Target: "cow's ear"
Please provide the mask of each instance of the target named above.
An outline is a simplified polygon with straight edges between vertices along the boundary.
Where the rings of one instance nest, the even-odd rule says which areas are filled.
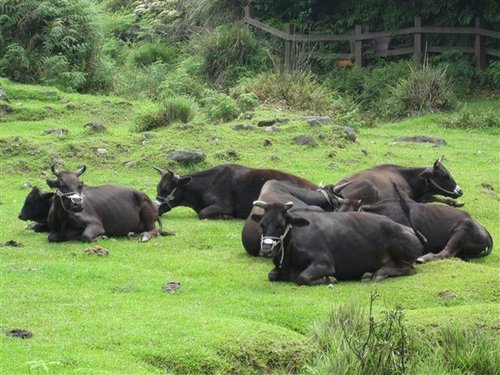
[[[299,217],[291,217],[290,220],[290,222],[293,226],[300,227],[308,226],[310,223],[307,219]]]
[[[31,192],[32,194],[41,195],[41,192],[39,188],[35,186],[33,188],[32,186]]]
[[[188,176],[184,177],[180,177],[178,180],[178,186],[181,186],[186,185],[190,183],[192,179],[192,177]]]
[[[262,219],[263,215],[257,214],[252,214],[250,217],[252,221],[257,222],[255,223],[260,223],[260,222]]]
[[[58,188],[59,184],[59,180],[58,179],[54,180],[52,180],[46,179],[46,181],[47,185],[51,188]]]

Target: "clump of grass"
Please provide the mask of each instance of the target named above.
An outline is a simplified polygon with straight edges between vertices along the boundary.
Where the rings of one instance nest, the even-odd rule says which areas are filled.
[[[401,78],[395,86],[391,90],[391,95],[386,103],[389,107],[388,112],[392,112],[393,117],[400,117],[418,114],[430,113],[454,109],[457,105],[457,101],[453,91],[451,80],[447,77],[445,69],[425,65],[421,68],[411,68],[410,74],[406,78]]]
[[[211,90],[206,90],[205,95],[206,95],[203,101],[204,109],[210,121],[217,123],[222,122],[230,121],[236,118],[240,112],[237,102],[231,97],[225,94],[216,92]]]
[[[155,112],[146,114],[140,119],[136,129],[139,131],[146,131],[166,126],[172,123],[178,122],[187,123],[192,120],[197,110],[197,106],[194,100],[188,97],[184,97],[180,96],[167,99],[162,103],[162,108]]]
[[[443,373],[494,374],[500,363],[500,357],[496,349],[494,335],[476,326],[466,326],[450,325],[428,331],[419,331],[414,327],[407,327],[403,308],[398,305],[393,309],[384,311],[378,320],[373,314],[373,303],[379,295],[373,291],[368,312],[355,305],[340,306],[330,317],[328,321],[316,327],[312,335],[312,340],[320,350],[306,368],[304,372],[318,374],[404,374]]]
[[[497,113],[491,110],[484,113],[475,113],[470,111],[463,107],[458,113],[451,116],[447,118],[443,119],[443,123],[444,127],[450,128],[469,129],[500,129],[500,119]]]

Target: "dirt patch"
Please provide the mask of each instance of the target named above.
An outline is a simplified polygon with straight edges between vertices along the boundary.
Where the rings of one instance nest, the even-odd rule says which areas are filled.
[[[94,246],[96,247],[91,247],[84,250],[84,253],[88,255],[107,256],[109,255],[109,251],[104,248],[100,246]]]
[[[174,281],[168,281],[163,287],[163,291],[167,293],[173,293],[178,289],[180,288],[181,284],[180,282]]]
[[[9,240],[0,244],[1,247],[24,247],[24,245],[23,244],[18,242],[14,240]]]
[[[23,339],[29,339],[33,337],[33,333],[29,331],[23,329],[19,329],[15,328],[17,329],[13,329],[6,331],[6,335],[8,336],[15,337]]]

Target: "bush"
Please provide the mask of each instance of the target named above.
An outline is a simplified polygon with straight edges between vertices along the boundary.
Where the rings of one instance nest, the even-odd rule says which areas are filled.
[[[132,49],[127,58],[128,63],[132,65],[140,68],[145,67],[154,63],[161,63],[165,64],[173,61],[175,57],[175,53],[172,48],[164,44],[157,42],[143,44],[136,48]]]
[[[118,95],[131,99],[150,98],[150,99],[159,100],[162,96],[162,83],[170,70],[170,67],[161,63],[155,63],[143,68],[137,68],[128,66],[124,66],[117,72],[113,78],[113,92]]]
[[[41,82],[42,76],[47,75],[47,59],[56,56],[63,56],[57,59],[57,63],[65,68],[64,74],[57,78],[54,70],[48,73],[52,80],[72,89],[77,85],[80,89],[87,86],[80,84],[81,76],[86,80],[91,80],[95,72],[96,63],[100,58],[101,33],[97,23],[98,18],[92,1],[86,0],[26,0],[24,1],[12,1],[7,5],[0,7],[0,33],[4,42],[0,45],[0,56],[4,56],[1,62],[2,74],[17,81],[28,81]]]
[[[446,76],[452,80],[455,93],[460,96],[464,96],[471,93],[474,85],[474,78],[476,74],[476,70],[474,66],[474,62],[471,54],[464,54],[463,52],[455,50],[449,50],[430,58],[430,63],[446,71]]]
[[[136,128],[137,131],[146,131],[166,126],[179,121],[185,123],[189,122],[194,117],[197,106],[193,99],[186,97],[175,97],[165,101],[162,105],[161,109],[153,113],[146,114],[140,119]]]
[[[71,71],[70,65],[65,56],[61,55],[54,55],[56,56],[46,57],[42,63],[42,72],[41,78],[42,82],[48,85],[52,85],[69,92],[73,92],[82,87],[85,82],[85,76],[83,72],[77,71]]]
[[[207,85],[203,82],[202,61],[194,57],[188,57],[178,63],[178,66],[173,70],[167,73],[160,87],[162,97],[166,98],[174,96],[188,96],[200,99],[207,88]]]
[[[209,79],[214,83],[222,87],[228,87],[234,84],[238,78],[245,75],[249,75],[249,72],[258,72],[267,66],[268,56],[266,52],[259,42],[247,28],[239,24],[235,24],[228,26],[221,26],[212,31],[201,34],[195,42],[195,47],[202,58],[204,62],[204,69]]]
[[[487,129],[500,129],[500,118],[497,113],[493,111],[489,111],[485,113],[474,113],[470,111],[463,107],[458,113],[444,119],[443,122],[444,127],[450,128],[471,129],[478,129],[482,130]]]
[[[457,102],[451,87],[451,81],[446,75],[446,71],[440,68],[426,65],[421,68],[412,68],[408,77],[399,80],[395,86],[391,88],[391,95],[385,103],[387,113],[393,117],[401,117],[410,115],[430,113],[456,108]]]
[[[205,112],[210,120],[217,123],[222,122],[230,121],[236,118],[240,112],[237,103],[234,99],[227,95],[222,93],[218,93],[211,90],[206,92],[205,93],[205,98],[202,100]]]

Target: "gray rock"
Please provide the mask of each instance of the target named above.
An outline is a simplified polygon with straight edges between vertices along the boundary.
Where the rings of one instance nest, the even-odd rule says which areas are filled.
[[[67,136],[68,132],[68,130],[67,129],[57,128],[52,128],[50,129],[45,129],[43,133],[44,134],[53,134],[61,138]]]
[[[308,123],[311,128],[318,127],[322,126],[322,123],[316,119],[311,119],[313,120],[308,121]]]
[[[407,142],[426,143],[431,143],[437,146],[447,145],[447,142],[443,139],[425,136],[412,136],[410,137],[401,137],[396,139],[395,141],[400,142]]]
[[[296,137],[294,137],[293,140],[297,145],[318,146],[314,138],[310,136],[305,135],[301,135]]]
[[[96,151],[98,155],[104,155],[108,152],[107,151],[105,148],[99,147]]]
[[[233,126],[232,125],[232,129],[236,131],[240,131],[243,130],[248,131],[255,130],[256,128],[256,127],[250,124],[238,124]]]
[[[274,133],[281,132],[281,129],[275,125],[271,125],[273,126],[267,127],[266,126],[265,131],[272,132],[276,132]]]
[[[167,156],[168,159],[175,161],[179,163],[195,163],[203,161],[206,157],[204,153],[200,150],[177,150],[170,152]]]
[[[324,124],[322,125],[330,124],[332,121],[330,117],[328,116],[301,116],[296,118],[297,121],[306,121],[311,126],[315,126],[312,124]]]
[[[257,122],[257,126],[260,127],[269,127],[277,123],[278,121],[277,119],[273,119],[271,120],[262,120]]]
[[[99,121],[95,121],[97,122],[91,122],[84,125],[84,127],[88,127],[91,131],[96,132],[104,132],[107,130],[103,122]]]
[[[0,90],[0,100],[8,100],[8,97],[6,93],[2,90]]]
[[[272,143],[269,139],[265,139],[263,142],[263,146],[266,147],[271,146],[272,144]]]
[[[351,142],[355,142],[357,138],[357,135],[355,131],[352,127],[344,126],[337,126],[333,129],[337,129],[343,132],[344,134],[344,138],[349,141]]]
[[[73,103],[69,103],[65,105],[66,109],[71,110],[75,110],[77,108],[76,105],[72,104]]]
[[[48,90],[43,93],[43,94],[49,97],[54,97],[58,95],[58,92],[55,90]]]
[[[137,162],[135,161],[126,161],[128,162],[124,162],[123,165],[126,168],[131,168],[135,166],[136,166]]]

